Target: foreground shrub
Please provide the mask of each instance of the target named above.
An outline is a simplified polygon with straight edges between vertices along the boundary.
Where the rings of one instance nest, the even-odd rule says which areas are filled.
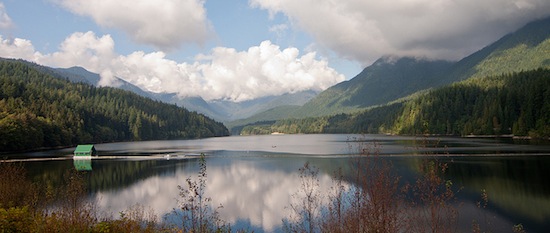
[[[32,226],[34,225],[33,221],[34,217],[32,213],[27,206],[23,206],[25,207],[20,207],[0,208],[0,232],[31,232]]]
[[[186,179],[186,185],[184,186],[178,185],[180,199],[178,201],[180,208],[173,211],[175,215],[180,217],[181,223],[176,229],[180,227],[183,232],[193,232],[197,233],[216,232],[223,232],[230,231],[230,226],[226,225],[224,221],[219,218],[218,209],[224,206],[212,207],[210,203],[212,199],[205,194],[207,177],[205,154],[201,154],[199,162],[200,170],[196,181],[190,177]]]
[[[4,162],[0,161],[0,207],[6,208],[26,206],[32,208],[36,206],[38,199],[38,188],[28,180],[26,171],[22,165],[23,164],[12,162]]]
[[[457,232],[458,211],[452,181],[443,179],[443,176],[448,166],[446,163],[442,163],[436,158],[424,158],[420,166],[421,173],[412,187],[412,197],[409,201],[410,207],[409,222],[410,229],[414,232]]]
[[[333,184],[328,194],[322,193],[319,187],[318,168],[306,162],[300,170],[301,188],[293,197],[293,201],[290,206],[291,212],[288,219],[283,220],[285,226],[284,230],[288,232],[399,232],[405,229],[404,223],[403,196],[399,188],[400,177],[393,170],[393,164],[377,156],[379,147],[375,144],[360,144],[358,150],[361,155],[353,161],[344,176],[342,169],[338,170],[333,179]],[[328,203],[324,203],[320,200],[328,200]]]
[[[321,201],[321,193],[319,189],[319,182],[318,175],[319,169],[313,166],[311,166],[306,162],[303,167],[299,169],[300,175],[300,188],[296,193],[292,195],[294,202],[291,202],[289,208],[291,210],[289,219],[283,221],[285,230],[292,232],[317,232],[321,230],[320,208],[323,204]]]

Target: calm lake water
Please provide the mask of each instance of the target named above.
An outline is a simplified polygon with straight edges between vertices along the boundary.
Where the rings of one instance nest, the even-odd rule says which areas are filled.
[[[220,217],[235,227],[262,232],[281,232],[282,220],[290,214],[287,207],[300,185],[298,170],[306,161],[320,169],[319,177],[321,190],[329,190],[333,172],[339,168],[346,170],[360,148],[366,148],[392,162],[395,170],[405,182],[415,182],[421,157],[427,155],[439,155],[438,159],[449,164],[447,176],[459,190],[458,201],[460,210],[461,228],[471,229],[472,219],[481,217],[491,224],[494,232],[511,232],[512,226],[520,223],[530,232],[547,232],[550,228],[550,145],[506,139],[452,138],[440,137],[424,138],[376,135],[267,135],[262,136],[238,136],[193,140],[154,141],[98,144],[99,158],[86,161],[73,161],[70,156],[74,148],[23,154],[9,155],[14,158],[41,158],[33,161],[25,160],[25,165],[35,180],[47,180],[51,183],[61,182],[64,172],[73,167],[83,170],[88,183],[90,199],[96,201],[101,210],[116,217],[118,213],[137,203],[152,208],[159,217],[168,217],[177,206],[178,185],[184,185],[187,177],[196,177],[199,169],[197,155],[203,152],[206,156],[208,178],[206,196],[211,197],[213,207],[221,204]],[[481,200],[482,188],[489,194],[489,206],[485,209],[476,208],[476,203]],[[54,160],[46,159],[51,157],[67,159]]]

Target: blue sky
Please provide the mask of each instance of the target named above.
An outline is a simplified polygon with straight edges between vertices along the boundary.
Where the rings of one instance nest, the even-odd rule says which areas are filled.
[[[25,59],[53,67],[81,66],[102,76],[101,85],[117,86],[115,75],[149,91],[177,93],[181,96],[200,96],[207,100],[223,99],[237,101],[306,90],[323,90],[343,80],[350,79],[381,56],[411,56],[433,59],[457,60],[477,50],[532,20],[550,16],[550,1],[538,0],[437,0],[402,0],[382,1],[360,0],[237,0],[231,1],[213,0],[34,0],[0,0],[0,56]]]

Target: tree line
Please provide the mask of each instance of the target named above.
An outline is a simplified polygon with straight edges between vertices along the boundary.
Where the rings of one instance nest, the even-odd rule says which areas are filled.
[[[190,112],[183,108],[142,97],[131,92],[109,87],[96,87],[83,83],[74,83],[42,72],[21,61],[1,60],[0,68],[0,151],[16,151],[65,146],[71,146],[76,144],[136,140],[185,139],[230,135],[227,128],[221,123],[195,112]]]
[[[244,127],[240,134],[253,134],[257,132],[308,133],[383,133],[416,135],[425,133],[451,135],[503,135],[526,136],[537,138],[550,138],[550,69],[538,69],[536,70],[470,79],[420,94],[407,100],[369,109],[357,114],[341,114],[312,118],[279,120],[272,124],[254,125]]]

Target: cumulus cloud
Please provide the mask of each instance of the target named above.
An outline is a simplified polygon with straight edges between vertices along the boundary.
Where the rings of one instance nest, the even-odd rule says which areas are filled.
[[[264,41],[258,46],[251,47],[246,51],[236,51],[230,48],[219,47],[214,49],[206,62],[198,65],[203,76],[207,77],[205,85],[216,92],[222,93],[227,99],[239,101],[247,100],[262,96],[282,94],[288,92],[292,93],[310,89],[323,90],[345,79],[329,66],[326,60],[317,60],[315,53],[311,52],[301,56],[297,48],[288,48],[283,50],[269,41]],[[207,99],[218,99],[213,96]]]
[[[211,26],[207,18],[203,0],[161,0],[157,1],[141,0],[97,0],[93,1],[85,0],[54,0],[60,5],[72,12],[76,14],[90,17],[98,24],[102,26],[121,30],[136,41],[140,43],[149,44],[166,51],[175,49],[186,43],[193,43],[201,45],[211,36],[212,32]]]
[[[105,35],[101,37],[97,37],[93,32],[90,31],[85,33],[79,32],[74,33],[64,40],[59,47],[59,51],[46,55],[40,60],[37,62],[44,64],[60,67],[66,67],[78,65],[97,72],[100,72],[105,69],[109,68],[112,62],[117,56],[114,51],[114,42],[110,35]]]
[[[24,39],[19,38],[11,39],[4,39],[0,34],[0,56],[6,58],[10,58],[23,59],[33,61],[39,60],[44,56],[40,53],[35,51],[34,47],[31,41]]]
[[[279,13],[286,15],[292,24],[312,35],[320,45],[324,46],[334,51],[344,58],[355,60],[368,64],[384,55],[396,55],[423,56],[433,58],[458,59],[475,51],[532,20],[550,15],[550,1],[534,0],[464,0],[460,1],[444,0],[440,1],[426,0],[407,0],[385,1],[363,0],[332,1],[326,0],[305,0],[301,1],[287,0],[250,0],[251,6],[268,10],[271,15]]]
[[[4,4],[0,2],[0,29],[9,29],[13,27],[14,25],[11,19],[7,13],[5,8]]]
[[[157,52],[147,53],[140,51],[134,52],[128,55],[120,55],[115,52],[115,44],[111,36],[106,35],[99,37],[92,32],[81,33],[77,32],[68,37],[59,47],[59,51],[49,54],[37,53],[29,40],[17,39],[10,41],[1,39],[0,50],[0,57],[22,58],[46,65],[58,67],[80,66],[101,75],[100,85],[117,86],[115,76],[123,79],[146,90],[157,92],[177,93],[180,97],[191,96],[200,96],[207,100],[216,100],[221,99],[235,101],[244,101],[266,96],[297,92],[307,90],[323,90],[345,79],[343,75],[337,73],[334,69],[330,68],[327,61],[316,57],[315,53],[311,52],[301,55],[298,49],[292,48],[281,49],[269,41],[264,41],[258,46],[251,47],[246,51],[237,51],[231,48],[221,47],[214,48],[211,53],[198,55],[193,63],[179,63],[166,58],[165,52]]]

